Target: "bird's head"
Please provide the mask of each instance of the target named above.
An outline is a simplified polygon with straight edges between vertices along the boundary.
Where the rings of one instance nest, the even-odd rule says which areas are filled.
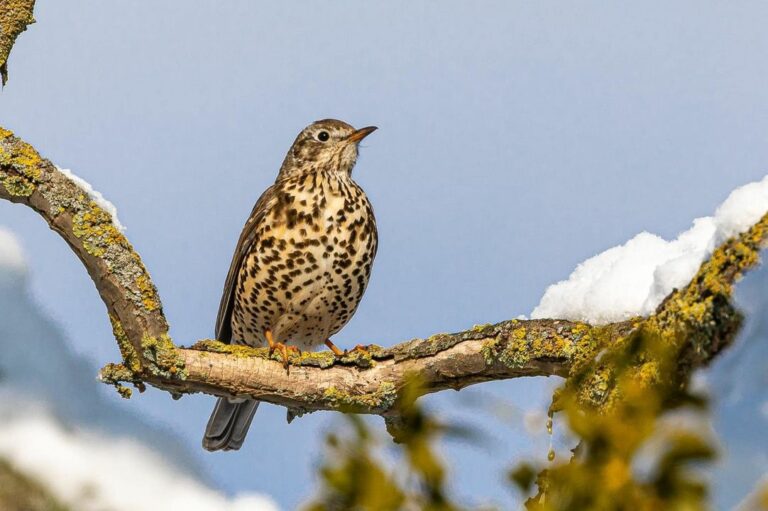
[[[329,171],[350,174],[356,162],[358,153],[358,145],[361,140],[377,129],[373,126],[357,129],[342,121],[330,119],[315,122],[303,129],[299,134],[288,152],[282,165],[278,179],[294,175],[322,171]]]

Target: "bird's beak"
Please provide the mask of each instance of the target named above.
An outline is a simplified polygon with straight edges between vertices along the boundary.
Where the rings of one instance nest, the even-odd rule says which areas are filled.
[[[373,132],[378,129],[376,126],[368,126],[370,127],[365,127],[357,130],[347,137],[346,141],[351,142],[359,143],[362,139],[366,137]]]

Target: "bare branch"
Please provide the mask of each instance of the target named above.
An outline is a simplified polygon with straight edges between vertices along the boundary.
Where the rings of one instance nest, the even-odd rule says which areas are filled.
[[[759,251],[768,237],[768,214],[747,232],[721,245],[688,286],[671,294],[652,317],[600,326],[560,320],[506,321],[498,324],[479,326],[457,334],[438,334],[426,339],[415,339],[387,349],[372,346],[370,355],[353,354],[336,360],[330,353],[308,353],[293,359],[289,373],[263,349],[233,346],[204,339],[188,349],[172,344],[158,294],[142,261],[123,234],[113,224],[110,215],[73,182],[27,144],[0,127],[0,198],[29,206],[39,213],[81,259],[107,308],[124,361],[102,368],[102,380],[117,385],[124,395],[131,392],[119,383],[149,384],[176,394],[199,392],[229,396],[247,396],[288,407],[291,416],[318,410],[338,410],[385,415],[396,414],[396,400],[412,375],[418,375],[424,393],[461,388],[481,382],[536,375],[566,376],[594,360],[596,354],[605,347],[622,345],[640,332],[661,332],[679,345],[681,371],[706,363],[732,341],[741,319],[730,303],[732,286],[740,274],[756,264]],[[610,391],[596,384],[583,387],[587,399],[598,402],[610,400]]]

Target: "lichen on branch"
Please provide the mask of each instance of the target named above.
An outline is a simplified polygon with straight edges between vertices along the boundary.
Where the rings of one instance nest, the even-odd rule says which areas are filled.
[[[18,35],[26,29],[28,25],[34,23],[33,12],[35,0],[2,0],[0,3],[0,81],[4,87],[8,78],[8,68],[7,63],[9,55]]]

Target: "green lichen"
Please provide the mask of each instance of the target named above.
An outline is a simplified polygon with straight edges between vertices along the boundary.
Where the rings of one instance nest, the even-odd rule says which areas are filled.
[[[184,380],[187,376],[183,359],[179,356],[178,352],[169,335],[163,334],[156,336],[150,336],[145,334],[142,338],[141,345],[144,362],[148,362],[146,369],[155,376],[159,376],[168,379],[173,379]]]
[[[116,340],[127,371],[135,375],[140,373],[142,368],[141,364],[141,360],[133,345],[128,338],[120,321],[114,315],[110,314],[109,318],[112,326],[113,334]],[[124,377],[116,381],[126,381]]]
[[[528,364],[532,357],[538,357],[541,350],[542,342],[541,338],[536,338],[529,340],[527,337],[527,331],[525,327],[520,327],[511,331],[506,343],[502,350],[498,355],[498,360],[508,367],[512,368],[524,366]]]
[[[382,382],[373,393],[353,394],[343,391],[333,386],[328,388],[324,392],[323,397],[331,407],[339,410],[352,412],[358,410],[387,410],[394,406],[397,399],[397,391],[395,385],[390,382]]]
[[[488,366],[499,362],[510,368],[529,368],[534,360],[542,363],[557,362],[567,368],[592,359],[600,345],[609,342],[615,330],[615,326],[601,327],[593,327],[584,323],[574,323],[566,321],[523,321],[514,320],[495,325],[492,331],[496,333],[495,337],[484,340],[480,352]]]
[[[108,364],[101,372],[101,380],[107,383],[113,383],[129,381],[139,381],[142,374],[147,373],[168,379],[184,380],[187,376],[184,363],[170,337],[166,333],[157,336],[143,335],[141,342],[141,356],[128,337],[120,321],[114,316],[110,315],[114,335],[123,358],[123,364]]]
[[[132,390],[121,383],[124,382],[132,382],[143,390],[143,384],[138,380],[138,376],[124,365],[111,363],[104,366],[99,373],[99,380],[104,383],[114,386],[117,391],[123,398],[128,399],[132,396]]]
[[[42,160],[37,152],[28,144],[13,137],[10,131],[0,128],[0,182],[9,195],[16,197],[27,197],[33,194],[40,182]]]
[[[496,336],[495,338],[489,339],[483,342],[481,346],[480,352],[486,364],[490,366],[494,363],[497,358],[497,351],[499,347],[500,343],[500,339]]]
[[[5,188],[10,195],[18,197],[28,197],[35,191],[35,184],[22,176],[12,175],[6,178],[2,181]]]
[[[445,333],[439,333],[431,336],[426,339],[426,342],[433,343],[442,343],[446,340],[451,336],[451,334]]]
[[[81,240],[86,251],[90,254],[97,257],[103,257],[111,246],[116,245],[123,245],[127,244],[127,240],[123,234],[114,226],[111,215],[102,209],[94,201],[89,201],[86,206],[75,214],[73,218],[73,232],[77,238]]]
[[[144,273],[138,276],[135,282],[141,296],[142,303],[145,309],[150,312],[160,309],[161,305],[158,296],[157,291],[148,274]]]
[[[108,384],[115,384],[121,382],[125,382],[134,381],[136,374],[123,364],[119,364],[109,363],[102,368],[99,373],[99,380]]]

